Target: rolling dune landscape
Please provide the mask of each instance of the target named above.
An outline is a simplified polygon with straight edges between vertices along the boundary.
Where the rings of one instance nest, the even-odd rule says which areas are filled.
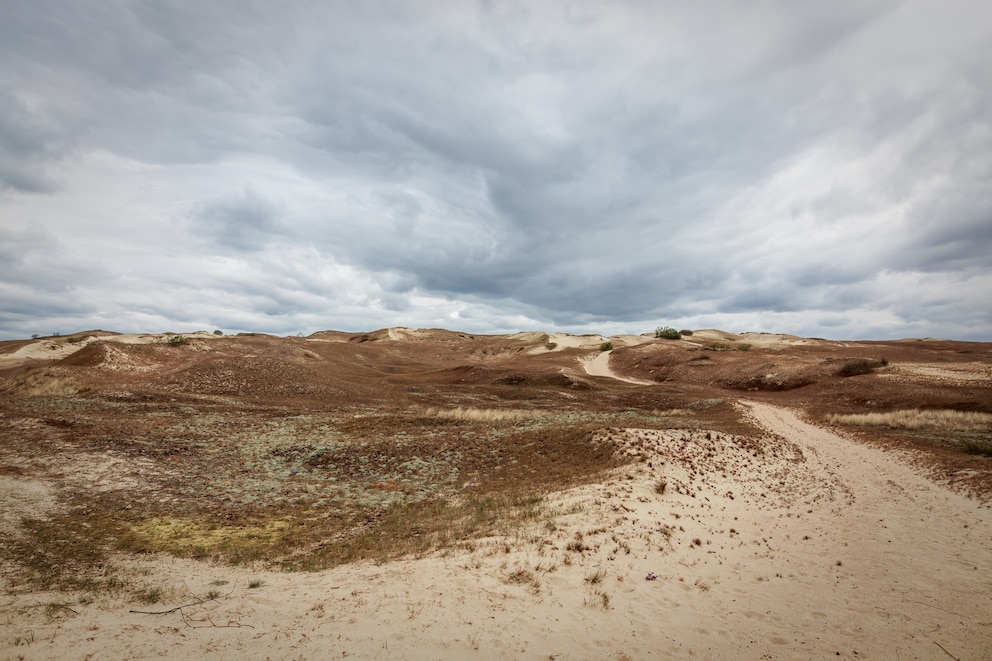
[[[124,335],[100,331],[0,343],[0,492],[2,572],[0,647],[5,658],[391,658],[402,659],[882,658],[985,659],[992,642],[992,344],[922,339],[858,342],[700,330],[670,340],[650,334],[611,337],[538,332],[496,336],[398,327],[365,333],[320,332],[304,337],[209,333]]]

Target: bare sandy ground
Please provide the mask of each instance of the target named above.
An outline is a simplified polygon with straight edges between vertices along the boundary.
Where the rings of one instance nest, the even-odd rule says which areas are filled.
[[[126,561],[132,582],[163,589],[166,602],[147,607],[106,595],[80,602],[79,595],[1,593],[0,654],[7,658],[53,659],[328,658],[393,659],[646,659],[650,658],[753,659],[981,659],[992,651],[992,510],[920,477],[896,455],[861,445],[806,423],[788,410],[751,402],[744,405],[769,435],[758,440],[719,433],[612,429],[604,435],[641,460],[600,483],[560,494],[532,529],[507,538],[482,540],[475,547],[381,565],[359,564],[311,574],[290,574],[164,558]],[[43,485],[8,476],[0,485],[4,511],[15,501],[41,507],[50,499]],[[211,588],[222,594],[200,603]]]

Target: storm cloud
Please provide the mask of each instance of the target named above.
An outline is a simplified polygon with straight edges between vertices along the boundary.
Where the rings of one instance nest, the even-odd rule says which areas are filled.
[[[0,9],[0,338],[91,329],[307,333],[323,329],[362,330],[398,325],[496,333],[526,329],[642,333],[664,325],[798,333],[839,339],[926,336],[992,340],[992,69],[992,8],[979,1],[609,3],[371,2],[11,2]]]

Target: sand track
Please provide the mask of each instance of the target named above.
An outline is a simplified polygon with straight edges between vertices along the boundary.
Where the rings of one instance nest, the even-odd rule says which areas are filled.
[[[609,363],[612,350],[608,351],[603,351],[590,357],[583,359],[582,364],[585,371],[590,375],[604,377],[636,385],[656,385],[653,381],[622,376],[612,371]]]

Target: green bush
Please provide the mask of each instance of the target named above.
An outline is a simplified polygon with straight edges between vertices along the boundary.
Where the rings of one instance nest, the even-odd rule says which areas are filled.
[[[603,343],[600,345],[600,350],[603,351],[609,351],[613,349],[614,347],[612,341],[608,341]]]
[[[183,335],[173,335],[168,338],[167,343],[173,346],[180,346],[186,344],[189,340]]]
[[[217,336],[222,336],[225,334],[220,330],[216,330],[212,332],[214,333],[213,334]]]
[[[692,336],[693,334],[693,330],[684,329],[677,332],[679,332],[681,336]]]
[[[674,328],[666,326],[658,326],[655,331],[655,337],[662,339],[677,340],[681,339],[681,335],[679,331]]]

